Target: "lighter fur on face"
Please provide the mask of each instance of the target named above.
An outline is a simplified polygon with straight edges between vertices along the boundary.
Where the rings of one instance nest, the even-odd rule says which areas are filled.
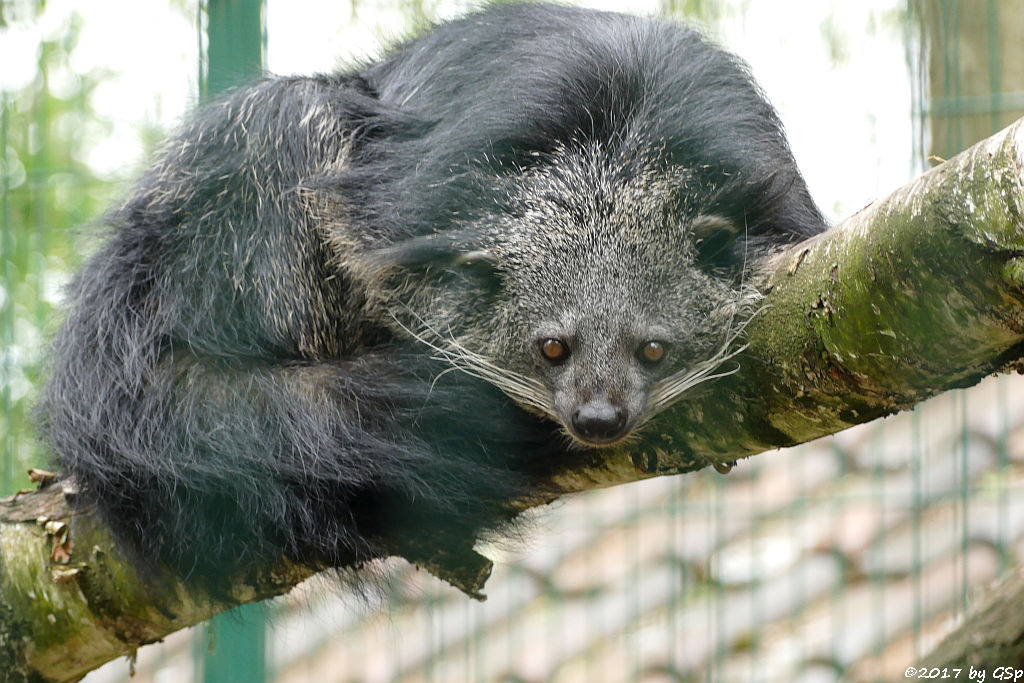
[[[449,363],[451,367],[444,372],[459,371],[490,383],[528,410],[549,418],[558,421],[553,402],[551,393],[543,382],[537,379],[502,366],[483,355],[469,349],[458,341],[451,333],[444,334],[420,319],[420,331],[414,331],[395,317],[396,324],[415,340],[423,344],[433,351],[435,359]]]
[[[725,362],[740,355],[748,346],[740,341],[747,326],[759,310],[753,310],[753,306],[762,297],[757,290],[746,285],[742,290],[745,296],[735,307],[729,318],[724,341],[714,354],[707,359],[655,382],[650,389],[642,420],[648,420],[669,407],[694,387],[705,382],[733,374],[739,370],[738,362],[733,368],[719,371]],[[742,311],[744,315],[738,319],[737,313]]]

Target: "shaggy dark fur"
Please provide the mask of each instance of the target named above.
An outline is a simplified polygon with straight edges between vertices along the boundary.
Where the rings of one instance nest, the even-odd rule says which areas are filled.
[[[212,584],[242,567],[261,567],[281,556],[318,566],[345,567],[400,551],[413,542],[466,542],[503,527],[515,516],[510,501],[537,494],[545,473],[601,444],[588,430],[640,439],[655,410],[644,403],[647,390],[736,339],[756,300],[742,285],[744,260],[824,228],[791,156],[778,120],[741,63],[685,27],[656,20],[543,5],[502,5],[437,28],[394,49],[382,62],[333,75],[264,80],[200,109],[166,145],[123,205],[108,214],[109,235],[69,288],[68,315],[53,344],[51,370],[39,405],[40,427],[61,469],[80,483],[82,504],[96,506],[139,557],[158,560],[190,578]],[[636,364],[636,343],[663,339],[674,363],[661,372]],[[573,347],[572,364],[539,361],[536,341],[552,336]],[[582,342],[590,334],[626,339],[620,349]]]

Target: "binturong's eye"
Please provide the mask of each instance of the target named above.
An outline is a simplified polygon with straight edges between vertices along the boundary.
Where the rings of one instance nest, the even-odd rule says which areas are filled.
[[[661,342],[652,340],[645,343],[639,348],[638,357],[644,362],[648,364],[654,364],[658,363],[664,358],[666,351],[666,346]]]
[[[567,343],[559,339],[553,338],[547,338],[540,341],[539,346],[541,355],[549,362],[555,364],[565,361],[570,356],[570,351]]]

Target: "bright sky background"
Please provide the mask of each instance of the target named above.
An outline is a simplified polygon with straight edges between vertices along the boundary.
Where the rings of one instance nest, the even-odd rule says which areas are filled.
[[[912,158],[911,87],[901,25],[894,19],[904,6],[901,0],[788,0],[773,2],[724,1],[725,14],[713,37],[748,61],[772,102],[780,109],[795,155],[820,206],[835,220],[904,183],[918,168]],[[171,128],[195,100],[198,47],[195,9],[171,9],[161,0],[107,0],[85,3],[74,0],[50,0],[39,22],[29,25],[15,24],[0,33],[0,88],[18,88],[34,76],[34,50],[42,36],[57,35],[74,12],[86,19],[81,39],[64,79],[95,68],[111,71],[97,92],[94,105],[115,123],[113,136],[96,142],[87,160],[105,175],[127,179],[141,168],[140,122],[155,122]],[[379,55],[380,45],[406,34],[398,0],[363,0],[353,21],[350,2],[331,0],[267,0],[268,66],[275,73],[306,73],[328,71],[356,59]],[[622,2],[592,0],[580,4],[649,14],[658,6],[656,1]],[[455,16],[468,4],[463,0],[441,0],[442,17]]]

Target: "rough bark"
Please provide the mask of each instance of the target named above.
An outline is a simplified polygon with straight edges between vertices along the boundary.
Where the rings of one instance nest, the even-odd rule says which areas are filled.
[[[131,656],[139,646],[158,641],[170,633],[199,622],[235,605],[262,600],[285,592],[311,574],[312,570],[286,565],[267,575],[238,577],[230,595],[216,600],[189,588],[173,576],[143,575],[117,550],[110,532],[87,512],[72,514],[74,490],[66,481],[0,500],[0,679],[8,683],[27,681],[75,681],[102,664],[120,656]]]
[[[658,418],[659,431],[644,438],[644,448],[613,448],[571,463],[553,479],[563,492],[580,491],[715,465],[724,469],[737,458],[806,441],[909,407],[946,389],[971,385],[993,372],[1021,369],[1024,339],[1024,124],[1022,120],[822,234],[760,265],[759,284],[765,293],[763,308],[747,329],[747,348],[736,373],[721,379]],[[234,595],[220,601],[194,593],[172,577],[140,576],[115,550],[110,533],[87,512],[71,515],[67,486],[58,484],[0,502],[0,671],[8,671],[9,680],[75,681],[91,668],[232,606],[281,594],[315,570],[285,565],[269,575],[237,577]],[[491,566],[467,544],[461,551],[405,553],[409,559],[477,598]],[[522,500],[523,509],[549,501]]]
[[[1024,567],[1018,567],[1013,573],[976,603],[963,623],[943,640],[921,663],[917,664],[918,669],[967,669],[972,666],[975,671],[984,671],[994,679],[1003,680],[1019,680],[1021,674],[1017,672],[1024,664],[1024,612],[1021,608],[1024,600]],[[1001,678],[997,671],[1002,668],[1007,677]]]

